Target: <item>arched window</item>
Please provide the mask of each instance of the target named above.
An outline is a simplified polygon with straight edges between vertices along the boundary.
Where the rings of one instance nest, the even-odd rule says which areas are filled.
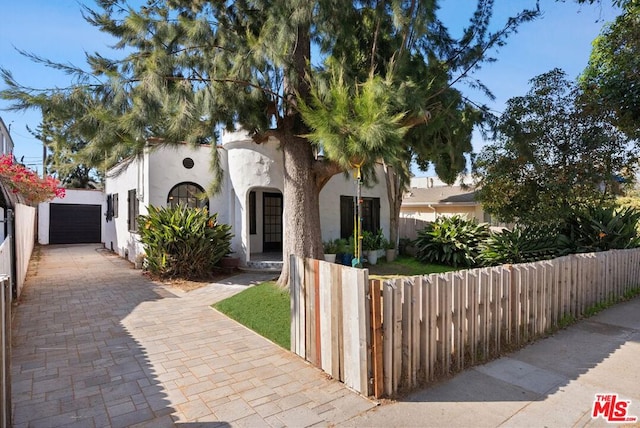
[[[195,183],[186,182],[184,183],[180,183],[173,187],[169,193],[167,200],[167,206],[174,207],[181,204],[193,208],[208,208],[209,204],[209,200],[205,193],[203,188]]]

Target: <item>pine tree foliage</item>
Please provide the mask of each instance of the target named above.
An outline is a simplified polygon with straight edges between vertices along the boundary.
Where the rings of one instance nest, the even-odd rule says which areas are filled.
[[[285,211],[300,213],[300,218],[287,218],[285,227],[294,239],[285,237],[285,252],[314,257],[322,255],[317,194],[330,177],[345,170],[349,156],[363,155],[370,166],[381,157],[403,176],[408,178],[408,164],[414,155],[424,162],[444,160],[440,169],[459,168],[461,152],[468,149],[466,131],[471,120],[470,107],[451,86],[462,81],[482,89],[487,89],[471,75],[520,25],[540,15],[537,6],[507,20],[502,27],[491,24],[494,0],[479,0],[461,37],[455,39],[439,17],[437,0],[360,0],[349,2],[333,0],[239,0],[228,3],[197,0],[150,0],[138,8],[120,0],[98,0],[96,10],[84,8],[85,18],[99,30],[113,36],[123,57],[114,60],[97,53],[87,54],[88,71],[69,65],[53,63],[34,56],[34,60],[69,73],[75,81],[69,88],[36,91],[20,86],[6,69],[1,71],[9,89],[1,92],[2,98],[15,100],[15,109],[37,108],[74,117],[77,136],[87,143],[84,156],[97,164],[109,164],[140,152],[148,138],[155,137],[167,144],[182,142],[191,144],[216,143],[216,129],[242,127],[259,143],[273,136],[280,141],[288,177],[284,185]],[[461,121],[457,131],[446,132],[448,121],[439,121],[440,132],[418,130],[442,112],[451,112],[450,118]],[[212,150],[214,174],[212,190],[219,189],[222,172],[218,165],[217,150]],[[314,145],[325,147],[327,156],[314,158]],[[430,150],[432,135],[439,149]]]
[[[490,49],[504,44],[506,39],[520,24],[537,17],[537,10],[525,10],[494,34],[489,31],[494,1],[480,0],[460,40],[455,40],[437,16],[437,2],[430,0],[417,1],[295,2],[238,1],[230,4],[200,1],[150,2],[137,10],[122,1],[102,0],[97,10],[85,9],[85,18],[99,29],[112,35],[118,40],[114,47],[128,53],[120,60],[107,59],[98,53],[86,55],[90,70],[86,72],[69,64],[59,64],[28,54],[35,60],[68,73],[75,78],[75,85],[65,90],[53,90],[35,95],[18,84],[6,69],[2,71],[9,90],[3,91],[3,98],[16,100],[15,110],[38,106],[54,111],[72,103],[81,111],[73,112],[80,122],[77,131],[88,141],[87,156],[98,164],[112,164],[129,154],[139,153],[148,137],[161,137],[168,143],[184,141],[194,144],[215,141],[213,131],[218,123],[232,129],[238,123],[255,135],[275,129],[282,130],[287,112],[297,107],[298,84],[285,91],[285,82],[298,82],[304,87],[309,76],[327,88],[353,91],[370,79],[369,89],[382,86],[395,95],[393,110],[384,102],[382,111],[356,122],[364,129],[374,117],[396,125],[395,132],[378,125],[378,137],[403,134],[408,131],[407,121],[398,121],[399,114],[419,119],[429,112],[471,109],[467,103],[450,103],[450,97],[461,96],[449,87],[453,80],[466,79],[470,85],[483,85],[470,77],[470,72],[491,59],[487,54]],[[426,168],[431,161],[444,176],[449,166],[459,171],[462,159],[458,154],[470,151],[470,144],[456,144],[456,131],[442,130],[444,121],[435,121],[430,132],[416,132],[413,143],[423,149],[419,151],[421,165]],[[300,26],[306,29],[323,57],[332,57],[340,67],[294,66],[292,54]],[[454,91],[444,102],[436,99],[445,91]],[[320,106],[317,100],[328,97],[317,92],[315,99],[316,111]],[[462,119],[459,113],[444,113],[450,119]]]
[[[375,161],[382,160],[392,162],[401,157],[402,143],[408,128],[402,124],[406,114],[395,112],[390,82],[375,74],[364,82],[354,87],[345,83],[343,76],[333,76],[328,91],[322,93],[314,91],[309,105],[303,102],[299,106],[307,124],[314,131],[307,135],[326,156],[338,163],[340,167],[346,170],[362,164],[370,168]]]

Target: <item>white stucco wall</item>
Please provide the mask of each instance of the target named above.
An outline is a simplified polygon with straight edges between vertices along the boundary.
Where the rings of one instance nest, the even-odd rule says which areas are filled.
[[[183,144],[150,152],[148,163],[148,196],[144,202],[156,206],[166,206],[168,195],[172,188],[178,184],[188,182],[194,183],[208,191],[212,183],[214,175],[211,169],[212,147],[208,146],[191,147]],[[228,175],[228,153],[226,149],[218,147],[219,165],[224,170],[222,186],[219,192],[209,197],[209,211],[217,214],[217,219],[219,223],[232,224],[235,202],[230,199],[231,184]],[[231,243],[232,249],[235,253],[241,250],[240,236],[234,236]],[[191,158],[194,162],[194,166],[190,169],[184,167],[183,162],[184,158]]]
[[[150,148],[141,156],[131,163],[119,174],[109,174],[105,187],[106,194],[119,194],[119,216],[105,224],[105,246],[134,262],[137,255],[144,251],[136,233],[129,232],[127,219],[128,211],[128,190],[136,189],[139,202],[139,215],[147,215],[149,205],[161,207],[166,206],[168,195],[174,186],[186,182],[195,183],[207,191],[213,178],[213,174],[210,170],[211,146],[192,147],[187,145],[177,145],[172,147]],[[229,182],[225,178],[221,191],[209,199],[210,212],[218,212],[218,221],[229,224],[231,220],[229,198]],[[227,152],[218,148],[222,169],[227,170]],[[183,164],[183,160],[188,157],[194,161],[193,168],[186,168]]]
[[[138,184],[143,175],[139,172],[144,170],[144,159],[147,155],[139,157],[128,163],[126,167],[121,169],[117,168],[111,169],[107,174],[105,182],[105,195],[118,194],[118,201],[117,216],[109,221],[105,221],[103,228],[105,236],[104,243],[105,247],[112,250],[121,256],[133,262],[136,256],[142,249],[137,238],[137,234],[129,232],[128,227],[128,191],[132,189],[138,189],[143,187],[142,183]],[[146,214],[146,208],[142,202],[139,206],[139,214]]]
[[[154,206],[166,206],[168,195],[172,188],[178,184],[186,182],[194,183],[206,190],[210,187],[213,179],[213,174],[210,169],[211,157],[211,146],[195,147],[190,147],[186,145],[178,145],[157,150],[150,151],[148,165],[148,190],[144,202]],[[227,223],[229,218],[226,208],[226,183],[223,183],[223,188],[221,192],[209,199],[210,212],[219,212],[218,220]],[[184,158],[191,158],[195,165],[189,169],[183,166]],[[223,149],[218,151],[221,157],[227,157]],[[221,158],[221,165],[225,166],[226,160]]]
[[[42,245],[49,245],[49,239],[50,204],[75,204],[98,205],[102,206],[102,214],[104,215],[106,208],[106,200],[104,194],[101,190],[83,189],[65,189],[65,196],[62,198],[55,198],[50,201],[38,204],[38,242]],[[104,242],[106,236],[105,233],[104,222],[101,233],[102,242]]]
[[[234,188],[232,192],[235,218],[233,222],[233,227],[235,236],[232,247],[236,256],[245,261],[250,259],[250,254],[262,252],[262,198],[264,192],[282,193],[284,186],[284,174],[283,157],[277,140],[271,140],[258,145],[244,135],[237,133],[223,134],[223,142],[228,158],[228,183]],[[257,234],[249,235],[249,193],[256,190],[256,198]]]
[[[322,236],[322,240],[326,241],[340,238],[340,196],[354,196],[356,193],[356,183],[353,171],[350,171],[347,178],[343,174],[339,174],[331,178],[320,193],[320,213]],[[370,188],[363,185],[361,189],[362,197],[380,198],[380,226],[385,237],[389,239],[389,227],[390,209],[387,195],[385,178],[382,166],[377,166],[376,170],[376,174],[378,182],[374,187]]]
[[[217,148],[224,173],[223,187],[220,193],[210,198],[210,211],[218,213],[218,220],[232,226],[232,252],[243,262],[249,261],[251,253],[262,253],[262,196],[264,192],[283,193],[284,183],[283,155],[279,148],[279,142],[273,139],[261,144],[256,144],[242,132],[225,132],[222,136],[222,146]],[[119,216],[104,225],[105,245],[134,262],[137,254],[142,251],[135,234],[128,231],[127,218],[127,191],[136,187],[141,201],[139,212],[146,215],[146,205],[165,206],[169,192],[177,184],[184,182],[193,182],[207,190],[212,178],[210,168],[210,146],[195,148],[185,145],[166,147],[148,153],[130,164],[118,176],[108,175],[105,188],[105,194],[119,193]],[[351,196],[355,193],[355,184],[351,174],[349,178],[337,174],[330,180],[320,194],[320,214],[323,240],[339,238],[340,234],[340,195]],[[373,188],[362,187],[362,196],[380,198],[380,225],[387,238],[389,230],[389,209],[383,172],[380,167],[377,172],[379,184]],[[256,192],[256,235],[249,234],[249,194],[252,190]],[[189,170],[181,163],[187,156],[194,160],[194,167]]]
[[[484,222],[484,212],[481,204],[469,205],[443,204],[436,204],[434,205],[403,205],[401,208],[400,217],[417,219],[424,221],[434,221],[440,217],[450,217],[456,215],[464,216],[469,219],[474,219],[480,222]]]

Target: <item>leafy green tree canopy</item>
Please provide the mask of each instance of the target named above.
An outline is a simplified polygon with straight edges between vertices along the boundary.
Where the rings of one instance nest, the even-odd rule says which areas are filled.
[[[575,84],[569,81],[563,71],[555,69],[532,79],[530,91],[524,96],[512,98],[497,123],[496,141],[485,148],[478,157],[476,167],[481,179],[479,197],[486,210],[504,221],[531,224],[559,220],[574,207],[606,202],[613,196],[617,187],[616,174],[635,163],[634,151],[625,137],[596,112],[586,112],[581,109],[580,91]]]
[[[612,122],[627,134],[631,139],[640,139],[640,3],[636,1],[630,1],[625,4],[622,14],[616,18],[614,22],[606,26],[598,37],[594,40],[590,60],[580,79],[580,85],[586,96],[586,101],[592,110],[604,110],[610,114]]]

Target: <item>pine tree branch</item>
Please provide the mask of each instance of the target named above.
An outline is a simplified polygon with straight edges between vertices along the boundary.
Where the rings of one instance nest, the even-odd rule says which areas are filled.
[[[514,18],[509,19],[506,25],[501,30],[494,34],[488,42],[484,45],[474,61],[473,61],[466,67],[462,73],[438,91],[427,98],[426,100],[428,100],[438,96],[468,75],[470,71],[476,67],[478,63],[484,59],[486,52],[502,39],[505,35],[512,31],[525,14],[531,13],[528,11],[518,15],[518,19]]]
[[[229,83],[236,84],[240,86],[248,86],[257,89],[278,99],[294,107],[295,107],[295,103],[291,103],[289,99],[270,89],[250,82],[246,80],[227,78],[210,78],[200,77],[196,78],[192,77],[176,76],[164,76],[165,80],[178,81],[185,81],[203,83]],[[139,79],[129,81],[132,82],[140,81]]]

